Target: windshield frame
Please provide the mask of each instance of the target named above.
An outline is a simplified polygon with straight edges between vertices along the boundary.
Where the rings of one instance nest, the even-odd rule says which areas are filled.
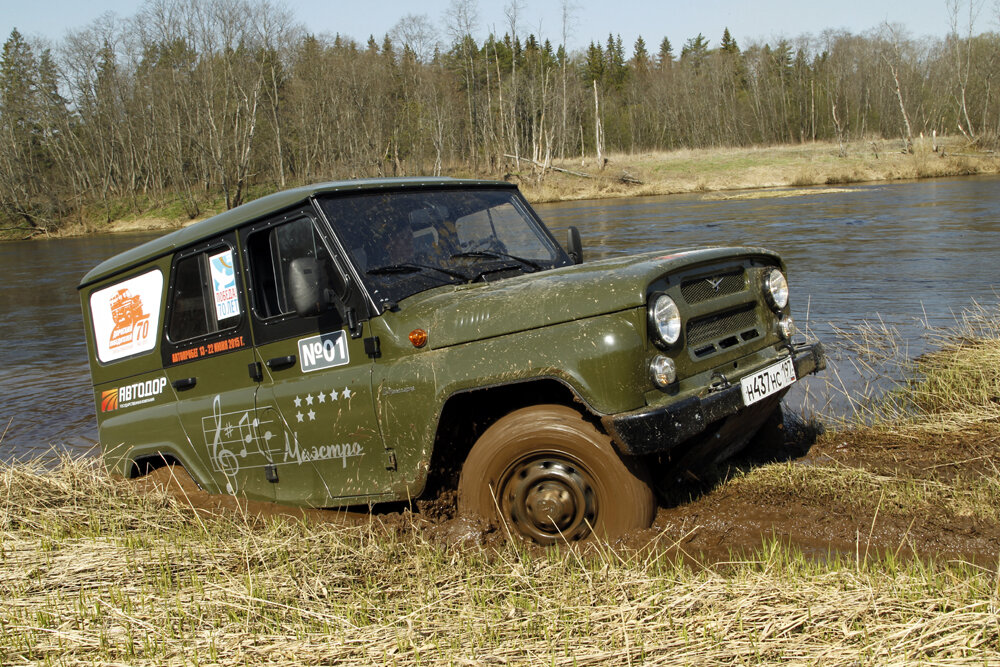
[[[319,194],[314,197],[315,207],[343,250],[355,275],[364,287],[377,313],[393,308],[401,301],[412,295],[444,286],[480,282],[492,282],[517,275],[572,265],[572,260],[514,184],[490,183],[479,185],[444,185],[392,188]],[[520,221],[537,237],[538,248],[547,252],[550,257],[543,259],[536,257],[519,258],[513,253],[507,256],[463,256],[463,249],[456,245],[444,258],[439,267],[412,262],[367,263],[363,250],[359,252],[359,235],[374,235],[367,220],[364,228],[349,230],[336,209],[336,203],[352,200],[394,197],[426,198],[431,203],[437,195],[454,196],[491,194],[503,196],[496,198],[500,205],[510,202]],[[447,222],[442,220],[437,225],[449,225],[458,242],[456,221]],[[394,264],[414,266],[410,271],[389,270]],[[409,223],[393,218],[393,225],[414,224],[411,214]],[[445,227],[437,226],[435,233],[447,233]],[[497,205],[480,210],[496,210]],[[495,230],[494,221],[490,219],[491,228]],[[421,232],[436,223],[429,223]],[[435,236],[435,244],[441,240]]]

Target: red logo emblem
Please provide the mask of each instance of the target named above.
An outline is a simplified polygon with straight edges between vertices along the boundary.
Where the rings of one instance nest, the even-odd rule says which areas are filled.
[[[119,406],[119,389],[117,388],[111,390],[103,391],[101,397],[101,413],[116,410]]]
[[[113,350],[145,339],[149,332],[149,315],[144,312],[141,298],[137,295],[132,295],[128,289],[122,288],[112,297],[110,305],[112,317],[115,325],[110,337],[109,349]]]

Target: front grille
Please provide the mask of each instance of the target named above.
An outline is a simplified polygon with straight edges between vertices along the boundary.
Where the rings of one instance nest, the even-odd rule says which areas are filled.
[[[691,321],[687,325],[687,345],[693,357],[703,358],[761,336],[757,323],[754,304],[749,304],[736,309]]]
[[[733,271],[687,281],[682,283],[681,288],[682,297],[689,304],[697,304],[713,298],[734,294],[743,291],[746,286],[743,269],[737,269]]]

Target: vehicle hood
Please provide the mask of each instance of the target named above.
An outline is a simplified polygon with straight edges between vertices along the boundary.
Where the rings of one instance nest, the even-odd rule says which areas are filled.
[[[663,251],[607,259],[510,278],[495,282],[443,287],[410,297],[400,302],[398,315],[410,325],[428,330],[428,343],[431,348],[441,348],[643,306],[646,302],[648,285],[661,276],[681,268],[685,269],[750,256],[762,256],[769,261],[780,263],[778,255],[765,249],[743,247],[739,248],[704,248]]]

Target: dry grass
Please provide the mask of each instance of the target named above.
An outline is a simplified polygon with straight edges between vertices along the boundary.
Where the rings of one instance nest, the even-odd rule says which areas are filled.
[[[938,151],[934,152],[928,139],[917,139],[910,152],[904,154],[900,141],[857,141],[845,144],[844,153],[836,142],[821,142],[764,147],[689,149],[661,153],[611,154],[602,170],[592,160],[556,162],[556,166],[588,174],[591,178],[549,172],[539,179],[539,169],[519,171],[522,191],[534,202],[685,193],[708,193],[737,190],[825,185],[977,174],[994,174],[1000,172],[1000,160],[988,153],[973,153],[957,138],[939,139]],[[634,177],[640,184],[621,182],[624,174]]]
[[[1000,660],[998,573],[960,564],[900,563],[890,559],[812,561],[775,542],[764,544],[755,558],[703,568],[655,553],[622,552],[609,547],[529,553],[513,546],[496,551],[476,546],[446,547],[426,541],[419,531],[385,529],[375,518],[365,527],[317,525],[239,515],[201,516],[164,494],[137,495],[87,460],[65,458],[54,472],[24,463],[2,468],[0,510],[0,664],[254,664],[262,662],[328,664],[762,664],[786,661],[829,664],[890,663],[980,664]]]
[[[450,664],[823,664],[991,664],[1000,662],[1000,562],[985,569],[966,563],[897,558],[891,551],[810,558],[779,540],[766,540],[754,554],[704,566],[661,549],[633,551],[605,545],[539,551],[513,545],[494,549],[475,544],[441,544],[403,521],[387,527],[374,514],[367,525],[349,526],[227,513],[200,513],[165,493],[137,494],[131,486],[110,478],[94,459],[63,458],[55,468],[25,462],[0,466],[0,664]],[[870,414],[883,419],[878,426],[904,439],[995,420],[1000,383],[1000,318],[991,307],[965,313],[958,331],[939,332],[942,350],[911,362],[887,329],[874,325],[854,336],[873,360],[903,359],[896,391]],[[847,498],[858,508],[875,507],[872,532],[879,516],[933,514],[1000,524],[1000,473],[942,477],[831,465],[778,464],[761,467],[723,483],[717,493],[749,498],[789,492],[828,505]]]

